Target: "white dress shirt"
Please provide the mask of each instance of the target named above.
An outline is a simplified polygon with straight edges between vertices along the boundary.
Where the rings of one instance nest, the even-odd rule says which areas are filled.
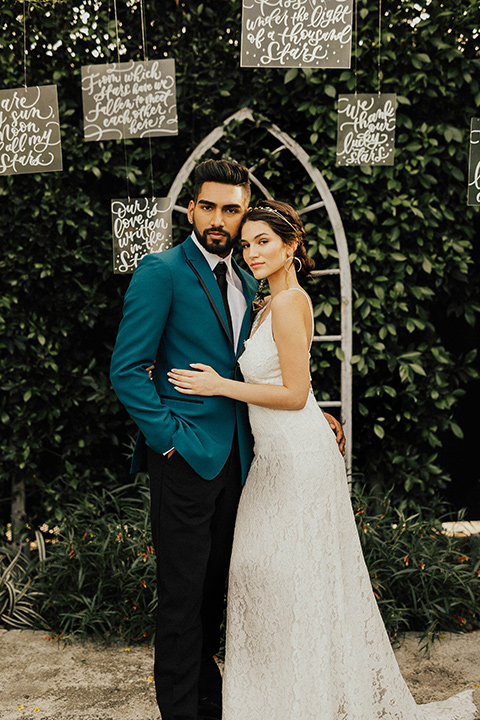
[[[219,262],[224,262],[227,266],[227,271],[226,275],[227,281],[227,293],[232,323],[234,338],[234,347],[237,348],[240,331],[247,305],[243,292],[242,283],[239,277],[234,271],[232,265],[232,252],[225,258],[221,258],[217,255],[209,252],[200,244],[196,237],[194,232],[192,232],[192,238],[196,245],[202,253],[211,267],[212,271]]]

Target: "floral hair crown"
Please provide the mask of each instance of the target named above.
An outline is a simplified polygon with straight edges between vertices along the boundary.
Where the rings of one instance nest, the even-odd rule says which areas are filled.
[[[297,235],[298,230],[294,226],[285,216],[275,209],[268,206],[259,205],[251,210],[261,210],[269,212],[274,214],[288,224],[293,230]]]

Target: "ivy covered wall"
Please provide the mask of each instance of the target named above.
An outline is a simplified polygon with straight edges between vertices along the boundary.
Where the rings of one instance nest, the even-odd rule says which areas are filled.
[[[397,500],[413,504],[446,496],[480,517],[479,485],[473,432],[479,396],[475,350],[480,343],[474,320],[480,308],[478,252],[479,210],[466,205],[469,120],[480,113],[480,44],[477,0],[416,3],[406,0],[386,3],[382,37],[382,91],[398,93],[396,151],[394,167],[335,167],[336,95],[355,90],[354,71],[240,69],[239,64],[241,1],[190,3],[179,0],[146,0],[148,57],[174,57],[176,65],[179,136],[152,139],[155,194],[165,195],[183,162],[206,134],[241,107],[251,107],[259,123],[229,129],[218,151],[257,168],[256,173],[275,196],[303,207],[315,198],[314,188],[292,156],[277,154],[265,126],[273,121],[302,145],[330,185],[343,221],[350,250],[354,296],[354,477],[372,486],[394,487]],[[136,431],[108,385],[108,367],[128,278],[111,274],[110,198],[126,196],[126,173],[131,196],[151,194],[149,144],[147,140],[84,142],[80,84],[81,65],[117,61],[113,2],[27,2],[27,84],[58,85],[64,172],[0,177],[1,297],[0,331],[1,421],[1,508],[3,522],[8,519],[12,483],[26,482],[28,516],[34,522],[61,516],[65,500],[126,481],[128,448]],[[0,13],[0,87],[19,88],[24,79],[22,2],[4,0]],[[378,1],[358,0],[357,88],[360,93],[377,91]],[[118,1],[121,60],[143,59],[139,6],[136,0]],[[337,332],[339,308],[335,281],[315,282],[311,289],[316,307],[317,332]],[[309,217],[309,248],[321,269],[335,263],[335,240],[324,213]],[[338,364],[333,346],[316,347],[313,362],[316,391],[320,398],[338,381]],[[175,215],[175,242],[186,236],[185,218]],[[188,185],[181,200],[188,200]]]

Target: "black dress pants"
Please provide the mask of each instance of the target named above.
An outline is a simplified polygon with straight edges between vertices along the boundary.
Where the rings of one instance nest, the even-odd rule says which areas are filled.
[[[152,535],[156,553],[158,598],[154,671],[157,699],[163,720],[197,720],[199,697],[208,696],[221,702],[221,676],[212,657],[219,649],[220,627],[223,617],[225,586],[228,572],[236,513],[241,490],[240,464],[236,441],[224,467],[217,477],[208,481],[200,477],[176,451],[169,459],[148,448],[148,467],[150,478]]]

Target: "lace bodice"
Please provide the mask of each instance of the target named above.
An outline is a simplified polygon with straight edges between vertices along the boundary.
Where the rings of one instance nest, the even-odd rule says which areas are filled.
[[[239,357],[239,362],[245,382],[254,383],[282,384],[283,382],[276,344],[273,337],[270,311],[262,322],[262,313],[268,309],[265,308],[257,314],[252,330],[251,336],[245,341],[245,352]]]

